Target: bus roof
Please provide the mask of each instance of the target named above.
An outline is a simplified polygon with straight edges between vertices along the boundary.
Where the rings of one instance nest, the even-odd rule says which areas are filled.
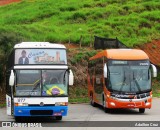
[[[99,58],[104,56],[105,57],[108,59],[123,60],[142,60],[149,59],[148,55],[143,51],[138,49],[109,49],[105,50],[101,52],[100,52],[94,56],[89,59],[90,60],[98,59]]]
[[[14,49],[19,48],[59,48],[66,49],[66,47],[64,45],[60,44],[45,42],[21,42],[23,43],[16,44],[14,47]]]

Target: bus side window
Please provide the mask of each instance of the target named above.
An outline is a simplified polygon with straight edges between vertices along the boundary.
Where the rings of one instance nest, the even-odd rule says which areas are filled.
[[[95,61],[89,61],[88,68],[88,72],[90,80],[91,85],[93,86],[93,81],[94,71],[95,65]]]
[[[100,93],[99,94],[103,92],[103,59],[101,58],[102,59],[98,59],[96,63],[95,72],[95,86],[94,84],[95,88],[96,93]]]

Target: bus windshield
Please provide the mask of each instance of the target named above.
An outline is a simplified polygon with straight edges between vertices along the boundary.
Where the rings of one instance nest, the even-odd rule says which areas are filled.
[[[151,88],[151,74],[149,68],[150,63],[149,62],[148,60],[138,61],[122,61],[110,60],[108,63],[108,68],[109,74],[108,78],[109,82],[108,87],[110,90],[121,92],[131,92],[135,93],[150,90]]]
[[[18,96],[58,96],[67,95],[68,93],[68,81],[67,70],[16,70],[16,84],[15,95]]]

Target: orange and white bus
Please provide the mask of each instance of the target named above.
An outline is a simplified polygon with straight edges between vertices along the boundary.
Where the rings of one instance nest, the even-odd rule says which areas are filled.
[[[140,113],[144,113],[145,112],[145,108],[151,108],[152,102],[151,77],[155,77],[157,76],[157,71],[156,67],[152,64],[150,63],[149,58],[145,52],[141,50],[135,49],[109,49],[101,52],[100,52],[94,56],[89,59],[88,68],[88,96],[90,97],[92,106],[95,106],[95,104],[99,104],[103,106],[105,111],[105,112],[109,112],[109,110],[120,108],[138,108]],[[151,72],[152,72],[152,76],[151,76]]]

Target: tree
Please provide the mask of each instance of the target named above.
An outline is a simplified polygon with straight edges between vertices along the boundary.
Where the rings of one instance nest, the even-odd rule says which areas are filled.
[[[18,43],[20,41],[20,37],[18,37],[15,33],[9,32],[0,32],[0,85],[2,90],[4,91],[5,89],[4,90],[5,82],[5,77],[6,67],[8,56],[10,53],[15,43]]]

